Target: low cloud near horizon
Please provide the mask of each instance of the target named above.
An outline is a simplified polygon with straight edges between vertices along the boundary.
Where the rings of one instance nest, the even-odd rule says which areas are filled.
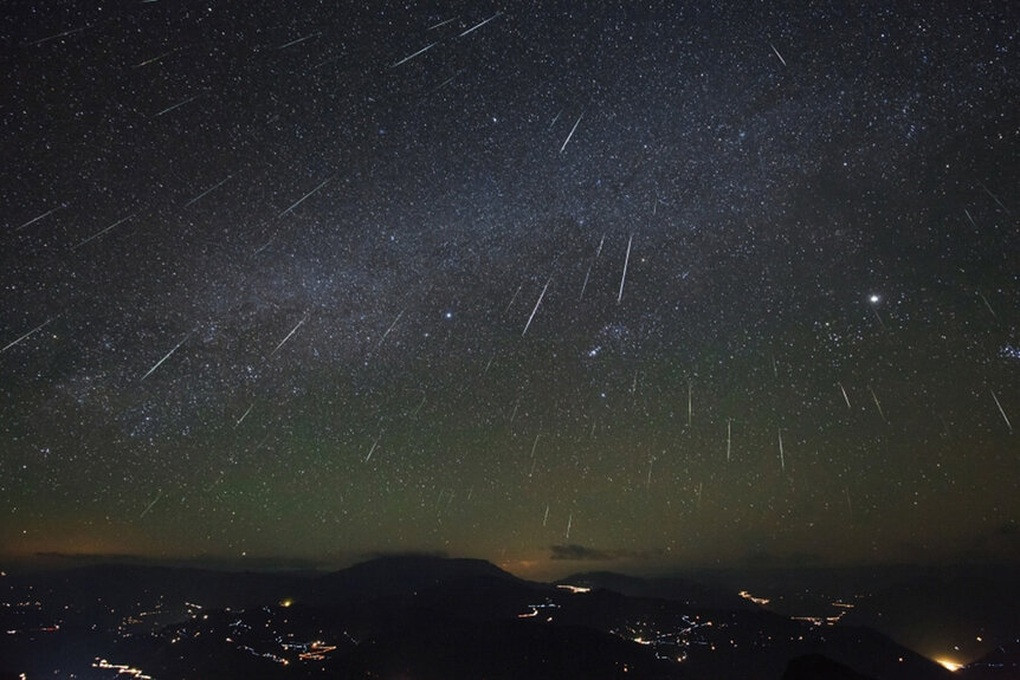
[[[568,561],[611,561],[619,559],[647,559],[656,555],[657,551],[647,552],[628,550],[603,550],[584,546],[577,544],[550,545],[550,559]]]

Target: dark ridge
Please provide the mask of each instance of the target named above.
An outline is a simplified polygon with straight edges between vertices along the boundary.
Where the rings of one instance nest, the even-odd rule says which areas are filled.
[[[709,585],[678,577],[652,578],[640,578],[612,572],[601,571],[573,574],[555,583],[608,589],[632,597],[658,598],[671,600],[698,607],[716,609],[755,609],[755,606],[728,589]]]
[[[791,659],[781,680],[874,680],[867,676],[861,675],[843,664],[834,661],[820,654],[811,654]]]
[[[593,588],[588,592],[522,580],[485,561],[416,555],[379,557],[330,574],[240,573],[132,565],[106,565],[0,578],[0,630],[13,631],[0,637],[0,674],[9,670],[34,676],[97,677],[91,665],[99,656],[140,669],[152,677],[214,677],[224,680],[322,677],[509,678],[732,678],[772,680],[782,677],[882,678],[886,680],[945,680],[953,675],[874,630],[847,626],[814,626],[748,604],[724,591],[682,579],[641,579],[603,572],[576,575],[565,581]],[[318,640],[330,650],[312,661],[300,655]]]

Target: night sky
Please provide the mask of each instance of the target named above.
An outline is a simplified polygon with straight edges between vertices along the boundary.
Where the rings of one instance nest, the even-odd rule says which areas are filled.
[[[16,3],[0,17],[0,547],[9,559],[44,553],[334,566],[379,553],[419,551],[485,558],[523,575],[600,565],[619,570],[670,567],[1020,560],[1020,127],[1020,9],[1015,2],[933,3],[384,3],[153,1]]]

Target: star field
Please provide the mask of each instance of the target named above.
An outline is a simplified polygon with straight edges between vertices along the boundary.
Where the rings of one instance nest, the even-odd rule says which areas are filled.
[[[981,2],[965,8],[782,3],[677,6],[673,3],[489,5],[184,2],[22,7],[2,19],[2,228],[0,232],[0,543],[8,557],[46,553],[342,563],[375,552],[428,551],[483,557],[518,571],[553,569],[552,559],[617,559],[650,568],[683,564],[818,564],[1020,558],[1018,252],[1020,125],[1016,11],[1009,3]]]

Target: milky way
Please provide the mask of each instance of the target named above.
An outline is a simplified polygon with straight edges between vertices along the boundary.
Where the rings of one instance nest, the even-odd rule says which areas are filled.
[[[638,565],[840,563],[1020,558],[1018,311],[1020,147],[1018,13],[1009,2],[953,8],[734,3],[726,6],[551,3],[467,6],[215,1],[24,6],[2,19],[2,213],[0,288],[0,542],[9,556],[49,553],[341,563],[377,551],[432,551],[484,557],[521,571],[568,559],[629,561]]]

